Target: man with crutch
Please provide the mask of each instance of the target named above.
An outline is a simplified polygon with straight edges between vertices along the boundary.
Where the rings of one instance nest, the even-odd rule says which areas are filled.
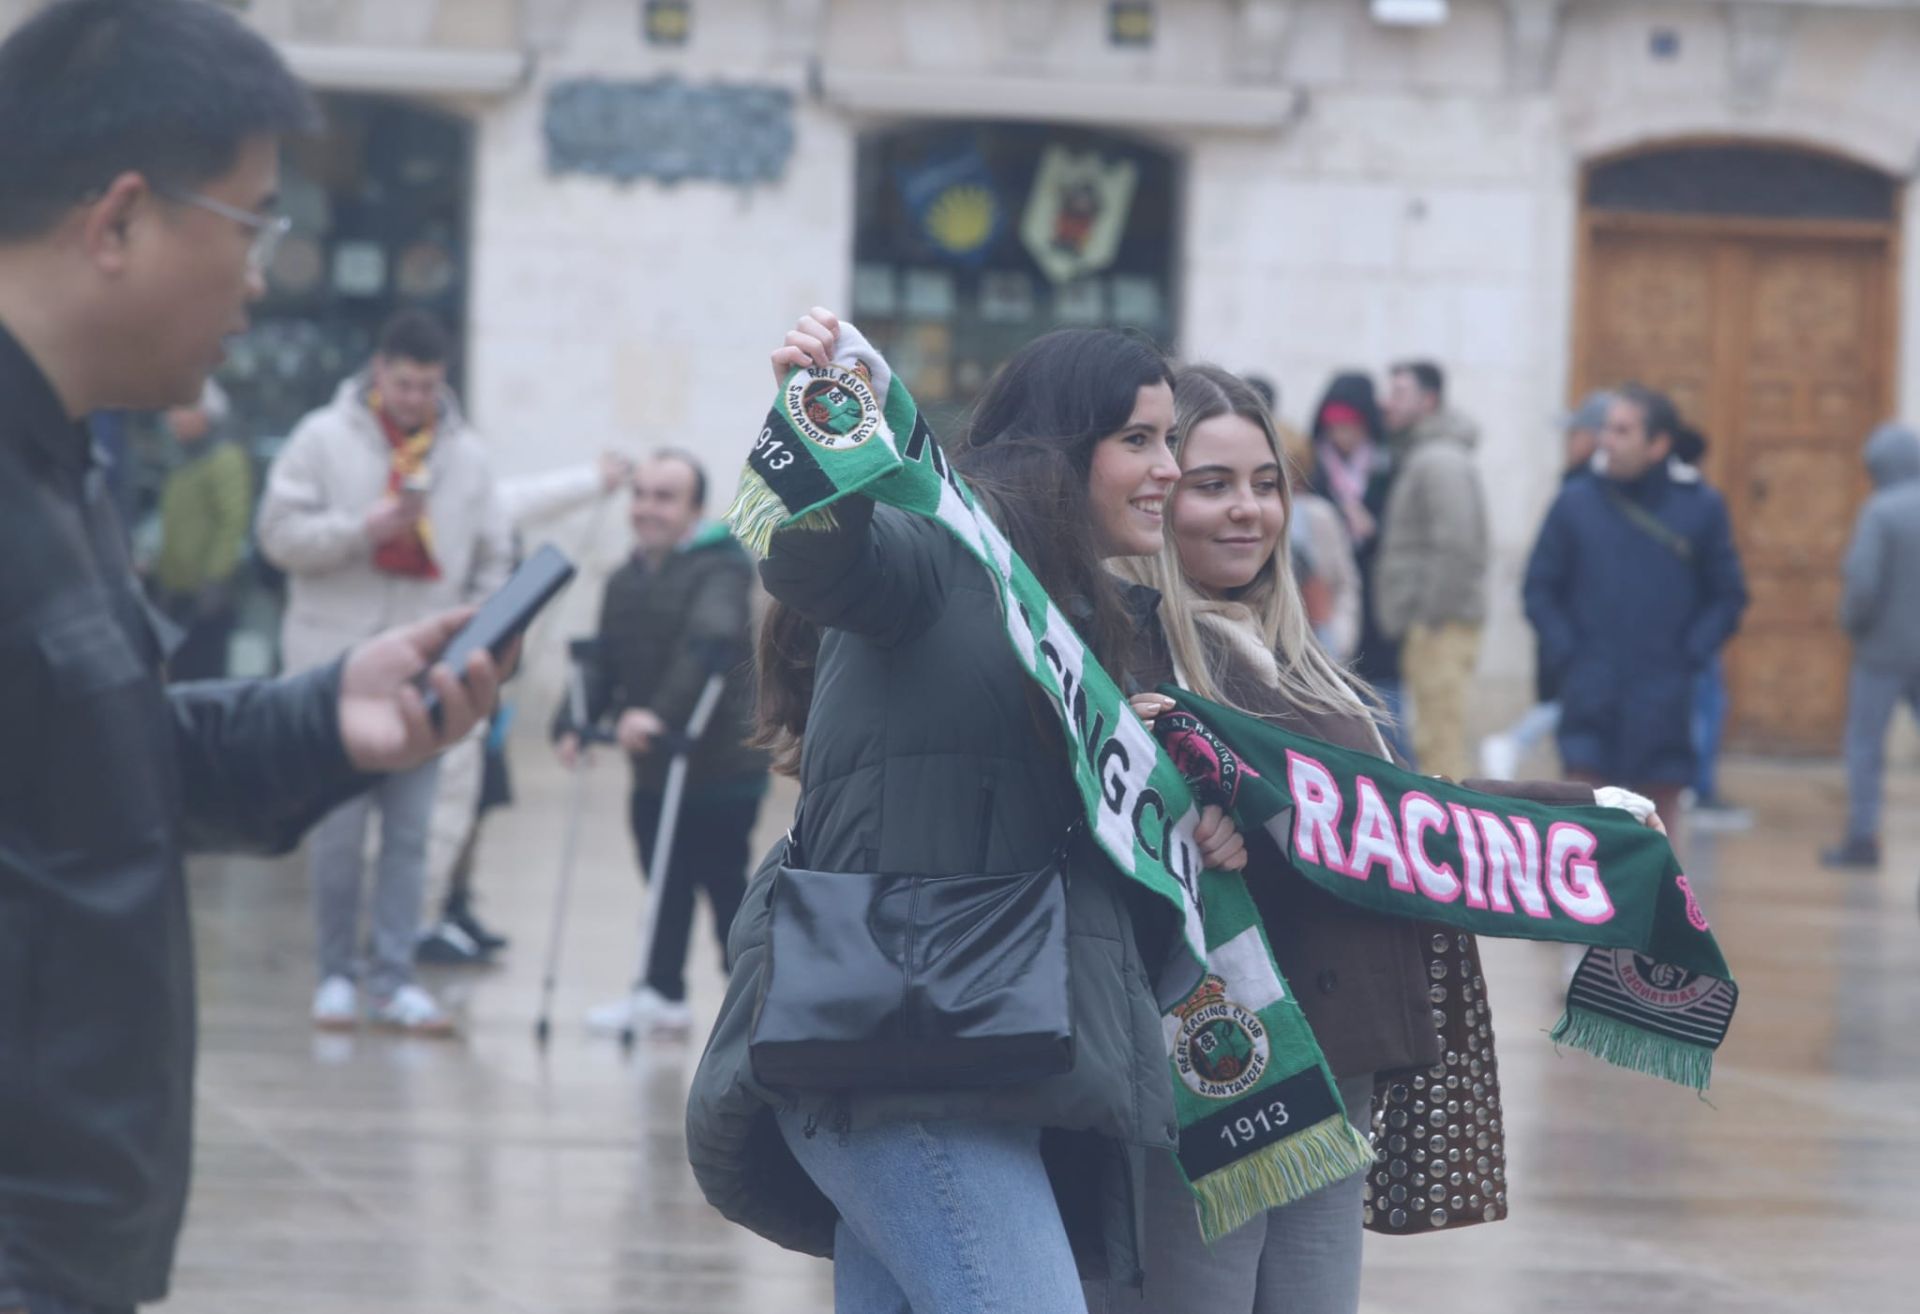
[[[742,896],[753,830],[768,781],[767,758],[743,743],[751,730],[752,680],[743,657],[750,649],[753,566],[748,554],[718,525],[703,520],[707,482],[700,464],[686,452],[662,449],[634,468],[630,509],[636,551],[607,581],[586,684],[586,725],[609,721],[632,766],[631,823],[643,873],[664,867],[665,879],[649,901],[657,912],[646,929],[645,974],[625,996],[589,1011],[588,1026],[598,1034],[685,1034],[692,1026],[683,974],[697,888],[706,890],[721,948]],[[685,766],[670,852],[657,853],[672,762],[684,753]],[[578,720],[564,709],[556,719],[556,748],[564,764],[576,766],[581,749]],[[716,651],[733,654],[704,727],[694,725],[695,712],[714,672]]]

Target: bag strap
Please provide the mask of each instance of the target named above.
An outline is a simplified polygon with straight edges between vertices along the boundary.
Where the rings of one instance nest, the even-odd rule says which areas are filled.
[[[1672,552],[1685,563],[1692,564],[1694,558],[1693,545],[1688,539],[1657,518],[1654,514],[1625,496],[1616,488],[1609,486],[1604,491],[1608,499],[1634,526]]]

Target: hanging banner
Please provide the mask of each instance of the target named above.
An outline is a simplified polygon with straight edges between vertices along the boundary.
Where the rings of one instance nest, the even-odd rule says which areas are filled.
[[[985,159],[970,142],[934,154],[912,167],[900,169],[897,176],[900,193],[922,238],[940,255],[961,264],[979,264],[998,240],[1006,224],[1006,210]]]
[[[1054,144],[1043,153],[1021,225],[1021,239],[1035,262],[1055,283],[1066,283],[1107,268],[1114,261],[1125,228],[1138,179],[1138,167],[1129,160],[1107,161],[1096,152],[1077,154]]]

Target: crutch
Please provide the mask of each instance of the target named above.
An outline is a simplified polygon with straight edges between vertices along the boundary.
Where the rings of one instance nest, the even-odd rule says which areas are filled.
[[[585,667],[598,657],[598,639],[576,639],[569,643],[568,715],[571,728],[580,741],[580,755],[574,763],[554,910],[541,989],[541,1000],[535,1031],[537,1043],[544,1048],[550,1039],[550,1023],[565,917],[575,865],[579,833],[584,810],[587,770],[585,756],[590,744],[615,742],[615,735],[589,723]]]
[[[635,989],[642,987],[650,976],[656,945],[661,910],[669,874],[691,754],[709,726],[723,693],[728,670],[736,661],[735,646],[725,641],[695,641],[694,655],[709,673],[683,732],[665,741],[673,750],[662,795],[661,812],[648,874],[648,893]],[[635,1042],[635,1027],[631,1016],[621,1032],[621,1045],[630,1049]]]

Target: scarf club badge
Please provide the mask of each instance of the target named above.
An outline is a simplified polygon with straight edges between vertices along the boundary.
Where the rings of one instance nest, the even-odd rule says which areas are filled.
[[[883,422],[882,409],[867,378],[858,370],[830,364],[796,371],[785,386],[785,409],[794,426],[807,441],[831,453],[861,447],[877,433]]]
[[[1228,998],[1222,978],[1209,974],[1195,992],[1175,1010],[1180,1020],[1174,1046],[1174,1066],[1184,1083],[1197,1095],[1214,1100],[1235,1099],[1257,1086],[1270,1061],[1269,1034],[1257,1014]]]

